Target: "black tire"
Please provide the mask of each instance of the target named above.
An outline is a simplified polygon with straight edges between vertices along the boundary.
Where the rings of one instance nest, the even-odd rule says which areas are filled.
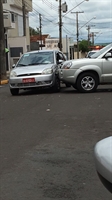
[[[90,93],[96,91],[98,84],[98,78],[95,74],[88,72],[84,72],[86,73],[82,73],[81,76],[80,74],[77,80],[77,85],[76,83],[77,87],[77,90],[84,93]]]
[[[13,96],[14,96],[18,95],[19,91],[19,89],[18,88],[14,89],[10,88],[10,91]]]
[[[78,90],[77,89],[77,88],[76,84],[74,85],[72,85],[74,89]]]
[[[65,84],[67,88],[72,86],[68,83],[67,83]]]
[[[55,82],[52,88],[52,92],[59,92],[60,90],[60,81],[58,77],[55,77]]]

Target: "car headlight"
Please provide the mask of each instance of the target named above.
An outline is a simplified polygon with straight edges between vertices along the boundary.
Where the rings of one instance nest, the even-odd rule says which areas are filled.
[[[44,70],[43,70],[42,74],[52,74],[53,73],[53,69],[52,68],[48,68]]]
[[[62,65],[62,69],[68,69],[72,66],[72,62],[67,62],[66,64],[66,62]]]
[[[17,77],[17,75],[15,71],[11,71],[10,76],[11,77]]]

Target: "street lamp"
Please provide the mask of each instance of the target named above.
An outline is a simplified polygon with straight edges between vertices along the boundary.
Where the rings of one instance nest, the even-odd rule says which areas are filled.
[[[90,36],[90,25],[87,25],[88,35],[88,44],[89,46]],[[93,17],[82,26],[78,29],[80,30],[82,28],[92,20],[97,18],[96,17],[95,15],[94,17]],[[94,24],[93,26],[95,26]]]
[[[88,35],[88,45],[89,47],[90,36],[90,25],[87,25]],[[97,18],[95,16],[89,20],[84,26],[90,22],[91,20]],[[96,25],[91,25],[91,26],[95,26]],[[82,28],[82,27],[81,26],[81,28]]]
[[[63,0],[59,0],[59,44],[59,48],[61,52],[62,50],[62,13],[61,15],[62,10],[61,1]],[[81,4],[86,1],[90,1],[88,0],[84,0],[77,5],[67,12],[65,13],[67,14],[63,15],[63,17],[70,12],[75,8],[79,6]],[[58,1],[58,0],[55,0],[57,1]]]
[[[78,13],[84,13],[82,12],[70,12],[72,13],[76,13],[76,26],[77,34],[76,32],[77,40],[77,57],[79,60],[79,34],[78,21]],[[81,2],[76,6],[69,11],[69,12],[81,4],[86,1],[90,1],[88,0],[84,0]],[[66,12],[66,14],[67,14],[67,13]]]
[[[80,30],[82,28],[92,20],[97,18],[96,17],[95,15],[94,17],[93,17],[82,26],[78,29]]]
[[[79,60],[79,34],[78,21],[78,14],[81,13],[85,13],[83,11],[81,12],[76,12],[76,22],[77,34],[76,33],[77,39],[77,57]]]
[[[70,10],[64,15],[63,16],[63,17],[69,13],[70,12],[81,4],[86,1],[90,1],[88,0],[84,0],[78,4]]]

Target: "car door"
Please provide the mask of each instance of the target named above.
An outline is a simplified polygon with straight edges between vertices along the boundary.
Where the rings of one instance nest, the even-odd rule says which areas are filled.
[[[111,57],[107,58],[108,59],[104,58],[103,59],[103,79],[104,83],[112,83],[112,50],[110,50],[109,53],[111,53]]]
[[[58,51],[57,55],[57,59],[58,69],[61,68],[61,67],[63,63],[66,59],[66,58],[63,54],[62,52]],[[60,63],[60,61],[61,61],[61,62]]]

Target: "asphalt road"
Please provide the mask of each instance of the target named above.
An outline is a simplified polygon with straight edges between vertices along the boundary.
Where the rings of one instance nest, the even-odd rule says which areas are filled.
[[[100,86],[96,93],[88,94],[82,94],[71,88],[62,88],[61,92],[53,94],[48,91],[21,92],[19,96],[11,96],[8,85],[0,86],[0,200],[104,200],[112,198],[111,194],[107,191],[99,180],[95,169],[94,158],[94,147],[97,141],[109,136],[112,135],[112,86]]]

